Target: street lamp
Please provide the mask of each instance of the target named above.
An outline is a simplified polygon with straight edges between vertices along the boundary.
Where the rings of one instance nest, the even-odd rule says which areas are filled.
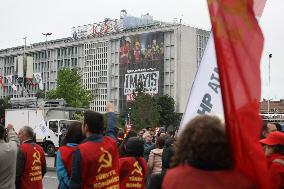
[[[47,37],[53,34],[51,33],[42,33],[42,36],[43,34],[46,38],[45,46],[46,48],[46,64],[47,66],[48,58],[47,43]],[[47,79],[46,78],[48,77],[45,77],[45,81],[44,94],[45,99],[46,99],[46,95],[47,85]],[[49,74],[50,72],[50,66],[48,66]]]

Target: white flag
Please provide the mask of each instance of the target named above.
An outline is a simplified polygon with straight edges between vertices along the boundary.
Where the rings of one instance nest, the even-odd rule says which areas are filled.
[[[36,134],[40,134],[39,135],[47,137],[49,134],[49,130],[47,126],[46,125],[45,121],[43,120],[37,125],[36,126],[35,130]]]
[[[218,71],[215,50],[214,41],[212,31],[208,40],[206,48],[200,64],[193,84],[190,93],[186,109],[182,119],[180,127],[179,132],[180,133],[186,124],[194,117],[199,114],[206,114],[210,113],[217,114],[224,117],[221,91]]]
[[[41,73],[34,73],[33,75],[37,84],[39,85],[39,89],[42,90],[43,90],[43,83],[41,75]]]
[[[12,84],[13,79],[12,81],[12,75],[7,75],[9,76],[6,76],[7,81],[8,79],[8,84]]]
[[[38,83],[42,82],[42,80],[41,73],[34,73],[33,75],[35,79],[36,83]]]
[[[17,91],[17,86],[13,84],[12,85],[12,89],[15,91]]]
[[[43,84],[41,81],[39,84],[39,89],[42,90],[44,89]]]

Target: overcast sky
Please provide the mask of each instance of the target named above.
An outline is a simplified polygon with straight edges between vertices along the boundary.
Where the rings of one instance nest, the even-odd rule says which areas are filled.
[[[106,18],[119,18],[120,10],[126,9],[130,15],[137,16],[148,13],[153,16],[155,20],[159,20],[171,22],[175,18],[182,19],[182,23],[209,30],[211,26],[207,6],[206,0],[142,0],[138,1],[132,0],[106,0],[102,1],[92,0],[3,0],[0,5],[0,49],[22,45],[24,42],[22,37],[27,36],[27,44],[46,40],[41,33],[51,32],[54,34],[48,39],[56,39],[71,36],[71,27],[103,21]],[[262,17],[260,23],[262,29],[265,37],[265,45],[262,60],[262,95],[265,99],[269,97],[275,99],[284,98],[284,63],[281,58],[284,54],[283,46],[284,40],[284,22],[283,20],[284,0],[268,0]],[[274,54],[271,60],[271,85],[269,90],[268,83],[268,53]]]

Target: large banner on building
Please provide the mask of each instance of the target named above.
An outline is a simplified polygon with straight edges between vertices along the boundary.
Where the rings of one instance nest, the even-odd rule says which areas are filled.
[[[120,111],[125,112],[125,107],[128,102],[133,100],[133,94],[139,83],[142,83],[144,88],[145,92],[152,95],[162,94],[164,77],[163,78],[164,62],[164,33],[160,32],[153,33],[145,33],[132,36],[125,36],[120,39],[120,78],[120,85],[121,89],[120,95],[120,99],[122,99]]]

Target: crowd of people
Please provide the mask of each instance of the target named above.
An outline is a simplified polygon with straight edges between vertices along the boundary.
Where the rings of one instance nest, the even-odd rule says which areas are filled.
[[[114,189],[146,189],[171,189],[175,188],[179,189],[222,188],[252,188],[256,188],[256,183],[233,168],[234,162],[227,139],[224,122],[218,117],[210,115],[201,115],[196,117],[189,122],[182,133],[177,137],[171,132],[160,130],[155,137],[146,129],[136,132],[132,130],[124,137],[115,126],[115,116],[112,104],[107,106],[107,129],[104,128],[104,119],[102,114],[91,111],[84,112],[84,122],[74,122],[69,126],[56,155],[56,170],[59,183],[58,189],[87,189],[91,188]],[[37,145],[34,140],[34,131],[30,126],[24,126],[17,134],[11,124],[6,127],[0,125],[0,189],[43,189],[42,181],[46,171],[45,155],[41,146]],[[284,187],[284,135],[276,123],[264,123],[259,142],[263,145],[264,152],[267,157],[267,162],[272,189],[279,189]]]

